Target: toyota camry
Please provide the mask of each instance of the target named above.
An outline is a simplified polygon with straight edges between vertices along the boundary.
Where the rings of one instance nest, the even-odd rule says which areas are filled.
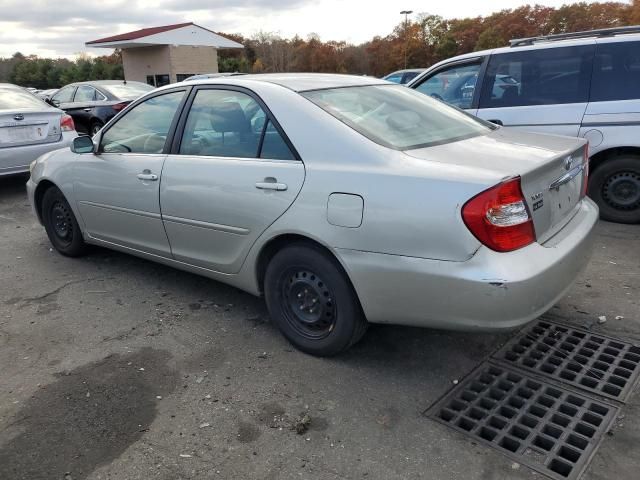
[[[266,74],[188,81],[154,90],[126,107],[94,137],[76,137],[72,148],[47,154],[34,162],[27,190],[34,209],[56,251],[71,258],[85,253],[88,243],[115,249],[215,279],[265,298],[273,322],[296,347],[314,355],[334,355],[360,340],[370,322],[466,330],[495,330],[516,328],[540,316],[562,297],[588,260],[598,209],[585,195],[588,171],[588,147],[584,139],[525,133],[495,126],[412,90],[370,77],[312,74]]]

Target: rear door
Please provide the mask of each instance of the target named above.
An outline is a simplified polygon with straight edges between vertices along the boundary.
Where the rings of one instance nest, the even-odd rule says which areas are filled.
[[[77,130],[87,134],[90,130],[90,123],[93,116],[96,103],[96,89],[89,85],[79,85],[76,90],[72,106],[68,109],[68,113],[73,116],[76,127]]]
[[[587,107],[595,47],[595,42],[587,45],[520,50],[515,46],[512,51],[492,55],[489,61],[482,88],[477,116],[495,123],[528,131],[574,136],[578,136],[581,123]]]
[[[178,131],[183,130],[183,135],[176,134],[176,142],[163,167],[160,195],[163,221],[175,259],[216,271],[227,273],[238,272],[249,250],[260,234],[290,207],[302,186],[305,174],[304,166],[276,120],[261,100],[249,90],[229,87],[201,87],[192,92],[190,109],[184,113]]]

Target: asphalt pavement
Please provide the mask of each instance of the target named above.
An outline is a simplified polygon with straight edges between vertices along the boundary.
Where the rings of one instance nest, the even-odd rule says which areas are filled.
[[[426,417],[424,411],[515,334],[470,334],[391,326],[372,326],[363,340],[344,355],[330,359],[317,359],[294,350],[269,322],[262,300],[211,280],[101,248],[80,259],[64,258],[52,250],[44,231],[30,211],[22,177],[0,179],[0,479],[290,479],[526,479],[546,477],[496,451]],[[640,227],[599,223],[593,260],[571,290],[547,316],[561,322],[640,344]],[[584,479],[636,479],[640,470],[640,395],[637,387],[593,458]]]

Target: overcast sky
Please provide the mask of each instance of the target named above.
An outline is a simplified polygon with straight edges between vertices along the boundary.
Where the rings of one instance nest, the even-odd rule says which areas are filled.
[[[570,2],[566,0],[540,0],[532,2],[513,0],[442,0],[438,1],[404,0],[397,2],[386,0],[97,0],[0,0],[0,56],[9,56],[18,51],[26,55],[31,54],[53,57],[70,57],[82,51],[97,54],[109,53],[108,50],[86,48],[83,42],[141,28],[190,21],[213,30],[250,36],[258,31],[275,32],[288,38],[296,34],[306,37],[309,33],[318,33],[323,40],[343,40],[355,43],[366,41],[376,35],[386,36],[401,19],[399,11],[403,9],[413,10],[415,15],[422,12],[437,14],[450,18],[483,15],[506,8],[512,8],[530,3],[557,6]]]

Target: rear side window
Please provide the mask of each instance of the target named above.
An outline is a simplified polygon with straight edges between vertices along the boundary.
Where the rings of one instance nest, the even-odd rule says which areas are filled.
[[[492,56],[488,66],[479,106],[485,108],[563,104],[588,102],[588,98],[595,46],[591,45],[583,46],[520,51]]]
[[[622,42],[598,44],[595,58],[590,100],[594,102],[623,100],[640,99],[640,42]]]

